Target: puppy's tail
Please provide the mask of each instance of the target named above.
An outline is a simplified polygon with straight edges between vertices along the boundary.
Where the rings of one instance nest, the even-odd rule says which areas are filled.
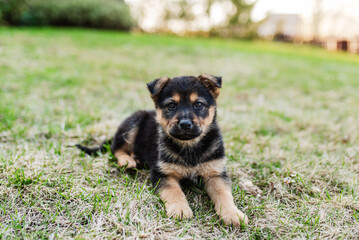
[[[103,142],[99,147],[91,148],[86,147],[79,144],[74,145],[82,151],[89,155],[93,156],[97,156],[99,152],[104,153],[108,151],[111,144],[112,140],[107,140]]]

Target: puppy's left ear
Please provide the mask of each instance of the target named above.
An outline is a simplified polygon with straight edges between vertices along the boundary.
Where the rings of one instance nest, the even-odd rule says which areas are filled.
[[[203,73],[198,78],[201,83],[207,88],[214,97],[215,98],[217,98],[219,94],[221,86],[222,86],[222,77],[214,76],[209,74]]]
[[[155,99],[157,96],[165,86],[168,82],[171,79],[167,77],[162,77],[157,79],[156,79],[151,82],[147,84],[147,87],[151,95],[152,99]]]

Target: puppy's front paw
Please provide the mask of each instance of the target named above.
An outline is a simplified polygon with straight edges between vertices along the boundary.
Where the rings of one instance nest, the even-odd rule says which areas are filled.
[[[123,155],[120,155],[116,156],[118,160],[118,165],[121,167],[126,166],[127,169],[134,168],[135,168],[137,164],[136,162],[131,156],[122,154]]]
[[[192,218],[193,216],[192,210],[190,208],[187,202],[183,202],[185,203],[168,204],[168,206],[166,203],[166,210],[167,216],[172,217],[173,217],[176,219],[181,219]]]
[[[232,211],[228,210],[225,211],[220,214],[225,224],[227,224],[232,225],[236,227],[240,227],[242,223],[246,225],[248,224],[248,218],[244,213],[237,209],[233,209]]]

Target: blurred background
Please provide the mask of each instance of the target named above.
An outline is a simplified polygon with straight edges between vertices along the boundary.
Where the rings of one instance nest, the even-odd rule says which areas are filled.
[[[0,25],[27,26],[70,26],[92,28],[115,29],[126,31],[137,31],[155,33],[169,33],[183,36],[194,35],[210,37],[215,36],[227,38],[261,39],[318,45],[332,51],[345,51],[353,53],[359,53],[359,16],[358,12],[359,6],[359,0],[310,0],[296,1],[274,0],[158,0],[66,0],[59,1],[52,0],[0,0]]]
[[[156,239],[195,239],[358,239],[359,199],[359,60],[359,0],[166,0],[0,0],[0,115],[0,239],[137,239],[145,237]],[[217,118],[223,134],[229,172],[233,181],[233,193],[236,204],[250,217],[251,222],[245,230],[224,227],[213,217],[215,213],[209,199],[204,194],[189,191],[188,199],[196,217],[187,221],[180,222],[165,218],[164,209],[156,197],[146,190],[148,175],[144,172],[134,175],[121,171],[108,162],[112,155],[105,154],[95,158],[81,155],[77,149],[67,147],[75,144],[96,145],[112,137],[121,121],[137,110],[155,108],[145,85],[157,77],[190,75],[197,76],[203,72],[223,77],[223,85],[218,102]],[[243,177],[249,179],[264,192],[262,200],[242,190],[239,184]]]

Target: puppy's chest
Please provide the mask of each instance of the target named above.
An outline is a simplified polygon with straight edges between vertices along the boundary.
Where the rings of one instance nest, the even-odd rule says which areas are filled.
[[[217,176],[224,172],[225,170],[225,158],[221,158],[223,159],[219,159],[203,163],[198,164],[194,166],[189,166],[173,163],[166,162],[159,160],[158,165],[159,169],[166,175],[175,177],[179,179],[186,178],[195,178],[198,176],[206,177]]]

